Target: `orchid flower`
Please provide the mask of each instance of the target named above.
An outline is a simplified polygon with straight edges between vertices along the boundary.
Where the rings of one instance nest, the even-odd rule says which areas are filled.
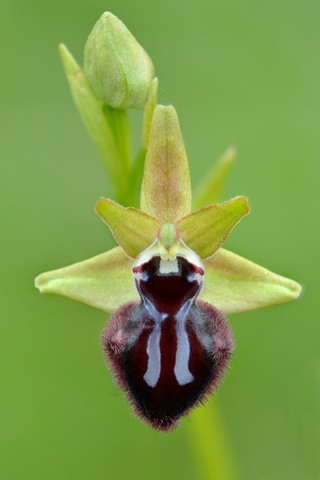
[[[301,287],[297,283],[274,273],[221,247],[233,228],[250,210],[246,196],[239,196],[221,204],[214,202],[224,175],[225,164],[234,156],[230,150],[222,160],[221,167],[208,177],[194,203],[198,206],[201,199],[213,199],[212,204],[201,206],[195,211],[191,209],[191,184],[187,157],[175,107],[156,105],[155,97],[156,80],[149,62],[143,57],[147,70],[149,94],[132,95],[145,105],[142,157],[145,157],[139,209],[132,206],[125,207],[114,201],[101,197],[94,209],[110,229],[119,246],[92,258],[70,266],[41,274],[36,278],[36,285],[42,293],[58,294],[90,305],[111,314],[102,335],[102,346],[116,383],[124,392],[135,413],[156,430],[170,431],[179,424],[179,419],[213,393],[224,376],[232,355],[234,343],[230,325],[225,315],[251,310],[291,300],[299,295]],[[101,26],[101,21],[89,38],[86,49],[90,58],[87,62],[89,74],[81,70],[64,46],[60,48],[74,98],[90,133],[101,152],[107,151],[98,138],[113,138],[114,157],[110,156],[110,141],[108,148],[108,167],[118,186],[119,198],[124,198],[125,187],[134,176],[120,159],[127,158],[118,134],[110,126],[110,118],[123,118],[122,105],[131,106],[131,100],[114,93],[115,85],[104,87],[101,74],[94,89],[97,59],[102,56],[92,47]],[[110,102],[109,98],[116,98],[118,103],[105,107],[102,102]],[[99,127],[104,135],[97,135]],[[103,113],[98,123],[98,112]],[[107,101],[102,92],[108,92]],[[130,88],[121,92],[126,95]],[[126,129],[124,120],[121,128]],[[133,165],[131,172],[137,172]]]

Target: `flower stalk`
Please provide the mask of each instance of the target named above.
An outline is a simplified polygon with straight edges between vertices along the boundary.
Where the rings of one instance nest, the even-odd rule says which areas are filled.
[[[194,411],[190,416],[190,420],[187,425],[187,430],[189,441],[194,458],[196,469],[199,475],[202,480],[236,480],[239,478],[233,456],[225,430],[222,417],[216,397],[208,403],[205,408],[201,407]]]

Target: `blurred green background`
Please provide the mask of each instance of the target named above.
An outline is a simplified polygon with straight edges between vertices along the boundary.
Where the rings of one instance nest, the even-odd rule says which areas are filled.
[[[1,6],[1,113],[1,165],[0,184],[1,208],[1,289],[0,357],[1,361],[0,422],[0,478],[4,480],[27,479],[66,479],[89,480],[135,478],[202,480],[201,467],[193,453],[189,418],[183,420],[181,428],[169,435],[154,432],[133,417],[105,367],[98,339],[107,316],[101,311],[58,297],[41,295],[33,286],[33,277],[43,271],[64,266],[105,251],[114,244],[111,235],[92,209],[98,197],[111,195],[102,163],[89,139],[72,102],[57,52],[57,42],[64,41],[81,64],[86,37],[102,12],[109,9],[123,21],[152,57],[160,83],[159,103],[174,104],[178,112],[190,162],[194,186],[229,144],[237,145],[239,154],[225,196],[248,195],[252,210],[229,238],[226,247],[304,285],[304,293],[298,301],[229,317],[238,344],[229,374],[216,398],[240,480],[315,480],[320,478],[320,371],[318,286],[319,252],[319,87],[320,83],[319,28],[320,3],[314,0],[253,1],[217,0],[147,2],[143,0],[77,1],[3,0]],[[134,115],[136,144],[141,116]]]

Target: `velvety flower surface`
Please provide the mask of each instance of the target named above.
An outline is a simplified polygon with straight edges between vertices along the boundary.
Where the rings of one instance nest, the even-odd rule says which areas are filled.
[[[111,230],[119,246],[93,258],[67,267],[42,274],[36,278],[36,285],[42,292],[62,295],[91,305],[112,314],[103,333],[102,342],[107,359],[118,385],[123,389],[137,414],[153,427],[160,430],[170,430],[178,424],[180,418],[205,399],[206,395],[214,390],[223,377],[233,350],[233,339],[229,324],[224,315],[258,308],[291,300],[299,295],[300,287],[297,283],[272,272],[222,248],[223,243],[234,227],[250,211],[246,197],[240,196],[221,204],[212,204],[191,212],[191,189],[188,163],[176,113],[173,107],[157,105],[153,112],[141,190],[140,209],[123,206],[109,199],[101,198],[94,209]],[[206,199],[215,198],[217,189],[209,181],[201,187],[201,196]]]

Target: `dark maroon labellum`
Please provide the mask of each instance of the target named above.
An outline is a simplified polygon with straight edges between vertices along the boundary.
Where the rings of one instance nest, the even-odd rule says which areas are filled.
[[[160,256],[153,256],[147,261],[134,266],[133,273],[141,301],[128,303],[119,308],[113,315],[102,336],[102,343],[117,383],[125,392],[136,413],[151,426],[158,430],[168,431],[178,425],[180,417],[188,413],[191,408],[204,401],[207,394],[212,393],[224,375],[233,350],[233,339],[229,324],[221,312],[208,303],[195,300],[202,286],[204,270],[180,255],[174,260],[161,260]]]

